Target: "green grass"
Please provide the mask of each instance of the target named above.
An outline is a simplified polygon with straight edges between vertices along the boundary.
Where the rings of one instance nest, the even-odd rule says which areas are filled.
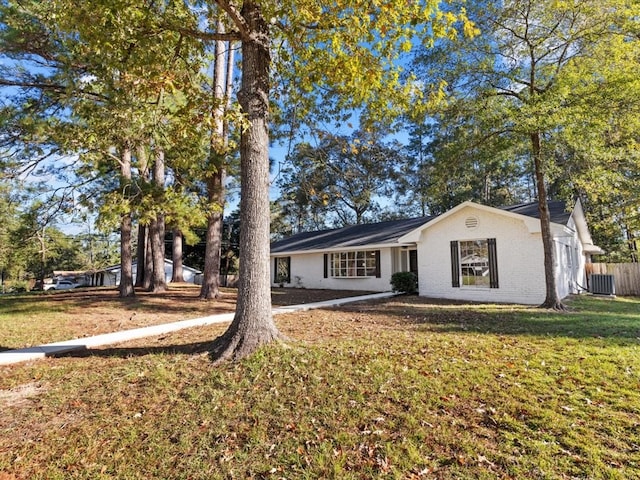
[[[31,397],[0,406],[0,471],[18,478],[157,479],[274,478],[315,479],[422,478],[455,479],[631,479],[640,477],[640,299],[579,298],[571,302],[571,312],[566,314],[500,305],[436,305],[415,297],[401,297],[386,302],[284,316],[278,321],[282,331],[299,340],[286,346],[272,346],[239,363],[212,367],[201,343],[213,338],[220,329],[181,332],[157,341],[97,351],[92,355],[56,359],[0,369],[0,387],[5,391],[29,384],[38,392]]]

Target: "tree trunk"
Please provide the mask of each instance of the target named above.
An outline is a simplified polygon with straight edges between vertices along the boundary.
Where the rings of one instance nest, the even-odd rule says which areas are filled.
[[[262,345],[282,337],[272,319],[270,294],[269,235],[270,208],[269,199],[269,136],[268,132],[270,44],[268,25],[262,15],[259,4],[249,0],[244,2],[241,12],[251,33],[243,36],[242,47],[242,80],[239,101],[249,126],[242,134],[240,145],[241,168],[240,239],[240,273],[236,311],[234,319],[227,331],[215,340],[211,355],[217,362],[226,359],[239,359],[250,354]]]
[[[141,288],[148,289],[150,282],[150,276],[144,277],[147,273],[147,268],[148,264],[147,259],[149,229],[147,225],[143,225],[138,223],[137,264],[135,286]],[[148,153],[144,144],[138,146],[138,153],[139,175],[143,183],[149,181],[149,170]]]
[[[36,284],[40,288],[44,289],[44,281],[46,274],[45,274],[47,250],[46,249],[46,236],[45,232],[46,226],[42,226],[42,234],[41,236],[39,230],[36,235],[38,240],[40,244],[40,251],[41,255],[40,262],[40,269]]]
[[[136,258],[137,266],[135,284],[136,287],[144,287],[144,278],[146,258],[147,234],[148,230],[146,226],[139,224],[138,229],[137,251]]]
[[[144,271],[142,288],[146,290],[150,289],[152,283],[153,273],[153,256],[151,242],[150,228],[148,225],[146,228],[147,232],[145,246],[145,252]]]
[[[227,147],[224,124],[224,116],[226,108],[225,96],[228,95],[225,72],[230,72],[225,67],[225,41],[215,41],[215,48],[213,78],[214,105],[211,113],[213,126],[210,144],[210,166],[215,168],[207,182],[208,201],[210,210],[208,218],[205,253],[205,264],[201,289],[199,298],[207,300],[221,297],[220,289],[220,276],[222,233],[223,207],[225,198],[225,191],[224,187],[226,176],[224,155]],[[222,22],[218,22],[218,30],[223,33],[224,29]],[[232,61],[231,56],[228,61]]]
[[[161,205],[158,213],[155,219],[151,222],[150,231],[153,261],[153,272],[151,284],[148,291],[156,293],[167,291],[167,287],[165,273],[165,254],[164,235],[165,231],[162,193],[164,189],[165,171],[164,152],[160,150],[153,165],[153,179],[154,185],[157,190],[157,202]]]
[[[212,210],[209,215],[206,236],[205,259],[205,265],[203,275],[203,280],[199,297],[200,299],[207,300],[218,298],[222,295],[219,290],[220,284],[221,246],[222,212],[220,202],[222,195],[216,195],[215,187],[209,186],[209,205]],[[221,187],[222,178],[216,173],[209,183],[214,181]]]
[[[121,226],[120,230],[121,242],[120,248],[121,256],[121,274],[119,290],[119,297],[124,298],[135,295],[133,283],[132,266],[132,248],[131,244],[132,228],[132,219],[130,213],[126,213],[121,216]],[[121,157],[121,190],[125,196],[131,187],[131,149],[129,145],[124,145]]]
[[[541,141],[539,132],[535,132],[531,134],[532,150],[534,161],[534,166],[538,195],[538,204],[541,226],[541,232],[544,254],[544,261],[546,292],[546,297],[541,307],[546,308],[551,308],[564,311],[565,307],[558,295],[556,286],[554,253],[553,240],[551,231],[550,218],[545,180],[544,175],[544,168],[542,161]]]
[[[183,262],[183,235],[179,228],[173,228],[172,255],[173,268],[172,277],[172,283],[184,283]]]

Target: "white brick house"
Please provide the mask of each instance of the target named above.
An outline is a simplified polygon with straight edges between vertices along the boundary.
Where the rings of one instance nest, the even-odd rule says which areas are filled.
[[[271,276],[273,284],[297,287],[354,290],[389,291],[391,274],[401,271],[414,271],[418,276],[419,296],[487,302],[538,304],[545,300],[544,259],[537,202],[501,208],[490,207],[470,202],[465,202],[439,216],[385,222],[293,235],[271,245]],[[555,249],[555,271],[558,293],[561,298],[586,289],[585,266],[592,254],[603,252],[592,243],[581,204],[578,200],[572,212],[567,212],[563,202],[550,202],[553,242]]]

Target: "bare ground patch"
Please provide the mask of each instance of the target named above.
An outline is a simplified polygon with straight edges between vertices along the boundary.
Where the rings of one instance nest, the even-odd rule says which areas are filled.
[[[19,406],[27,402],[41,394],[47,389],[41,382],[29,382],[31,383],[22,384],[7,390],[0,390],[0,406],[5,407],[12,407]]]

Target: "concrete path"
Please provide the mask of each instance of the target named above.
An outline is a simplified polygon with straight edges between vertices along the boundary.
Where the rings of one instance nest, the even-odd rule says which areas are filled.
[[[119,343],[140,338],[161,335],[183,329],[213,324],[231,322],[235,313],[226,313],[188,320],[134,329],[71,340],[14,350],[0,351],[0,365],[5,365],[43,358],[71,351],[87,349],[93,347]],[[381,293],[342,298],[320,302],[273,308],[273,315],[331,307],[360,301],[392,297],[397,294],[390,292]]]

